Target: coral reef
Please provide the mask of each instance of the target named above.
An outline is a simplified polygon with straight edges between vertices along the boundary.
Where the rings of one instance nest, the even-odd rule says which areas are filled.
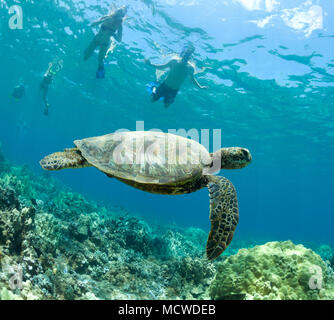
[[[41,176],[33,175],[27,167],[12,166],[2,159],[0,180],[0,299],[201,299],[208,298],[208,288],[215,274],[215,265],[205,260],[203,249],[207,236],[203,230],[193,228],[184,230],[176,227],[165,229],[152,225],[119,209],[108,208],[86,199],[81,195],[74,193],[46,175]]]
[[[328,245],[324,244],[315,249],[315,252],[321,256],[324,261],[329,261],[334,257],[334,253],[332,248]]]
[[[295,245],[290,241],[284,242],[270,242],[266,244],[252,248],[239,250],[238,254],[229,257],[219,264],[217,274],[210,287],[210,296],[214,299],[322,299],[334,299],[334,281],[328,272],[326,263],[316,253],[302,245]]]
[[[5,161],[5,160],[2,150],[2,145],[0,142],[0,163],[4,163]]]
[[[251,240],[234,240],[219,262],[210,262],[205,259],[204,248],[208,233],[196,228],[185,229],[175,226],[163,227],[152,224],[130,214],[121,208],[109,207],[91,201],[65,187],[45,174],[40,176],[34,175],[26,166],[14,166],[4,160],[0,150],[0,300],[29,299],[202,299],[290,299],[334,299],[334,260],[330,246],[321,246],[316,250],[327,262],[323,261],[317,254],[301,245],[296,246],[290,242],[276,242],[255,246],[259,241]],[[312,273],[321,270],[322,279],[316,278]],[[250,248],[238,250],[242,247]]]

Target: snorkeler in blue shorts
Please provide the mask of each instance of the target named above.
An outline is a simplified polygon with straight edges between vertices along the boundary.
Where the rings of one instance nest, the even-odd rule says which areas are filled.
[[[159,70],[163,70],[169,68],[170,70],[166,79],[162,84],[158,85],[152,87],[152,102],[158,101],[163,98],[165,107],[169,106],[173,103],[178,92],[187,76],[190,75],[193,82],[198,88],[203,89],[207,89],[207,86],[201,86],[196,79],[194,75],[195,73],[195,66],[189,61],[195,49],[192,45],[187,45],[183,50],[179,57],[177,56],[165,64],[160,65],[156,65],[152,64],[149,60],[145,60],[146,64],[154,67]]]

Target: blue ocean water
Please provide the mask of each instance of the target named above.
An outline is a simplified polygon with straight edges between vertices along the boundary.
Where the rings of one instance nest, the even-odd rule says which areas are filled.
[[[332,54],[334,47],[334,24],[331,20],[334,4],[324,0],[296,1],[263,0],[205,1],[200,0],[130,1],[17,1],[1,0],[0,35],[1,97],[0,140],[6,157],[17,163],[29,165],[37,173],[44,174],[38,163],[45,155],[72,146],[72,140],[110,133],[121,128],[136,130],[136,121],[144,121],[145,129],[159,128],[164,131],[171,129],[222,129],[222,146],[241,146],[249,149],[253,157],[253,164],[241,170],[220,172],[232,181],[238,193],[241,218],[234,238],[272,241],[289,239],[299,243],[334,244],[333,228],[334,220],[334,176],[333,169],[334,147],[334,60]],[[131,188],[115,180],[111,180],[94,168],[66,170],[50,174],[76,190],[89,197],[122,206],[133,212],[163,224],[172,223],[209,229],[209,202],[207,189],[185,196],[166,196],[154,195]],[[198,69],[207,68],[196,77],[201,84],[210,86],[208,90],[201,91],[187,81],[171,107],[166,110],[160,102],[152,104],[145,85],[155,80],[155,71],[144,63],[144,58],[149,58],[155,63],[165,62],[188,42],[192,42],[196,48],[194,60]],[[84,63],[82,53],[94,36],[90,23],[108,12],[111,3],[115,6],[129,4],[128,17],[124,24],[123,40],[107,58],[106,78],[100,81],[95,78],[97,54]],[[43,105],[39,85],[49,62],[55,59],[62,59],[64,67],[56,76],[49,90],[50,113],[47,117],[43,114]],[[23,30],[10,30],[8,8],[14,4],[23,7]],[[18,102],[10,96],[13,89],[20,81],[26,86],[26,95]]]

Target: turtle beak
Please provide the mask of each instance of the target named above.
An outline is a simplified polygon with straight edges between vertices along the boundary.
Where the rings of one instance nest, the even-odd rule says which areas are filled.
[[[252,156],[248,149],[244,148],[242,148],[241,151],[243,153],[245,164],[244,166],[246,167],[247,166],[252,162]]]
[[[245,157],[245,161],[246,160],[248,164],[252,162],[252,158],[251,154],[249,150],[245,148],[243,148],[242,151]]]
[[[248,158],[247,159],[250,164],[252,161],[252,156],[249,152]]]

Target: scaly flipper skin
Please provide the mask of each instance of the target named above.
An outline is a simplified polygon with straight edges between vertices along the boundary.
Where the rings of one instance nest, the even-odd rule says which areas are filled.
[[[82,168],[91,166],[86,160],[86,159],[82,157],[81,152],[76,148],[71,149],[65,149],[64,152],[57,152],[49,155],[44,158],[40,162],[40,164],[44,170],[59,170],[69,168]]]
[[[236,191],[232,183],[227,179],[223,177],[213,176],[207,176],[208,180],[208,186],[210,198],[210,210],[211,230],[208,238],[206,250],[208,260],[216,259],[227,247],[230,243],[233,237],[235,229],[237,225],[239,217],[237,195]]]

